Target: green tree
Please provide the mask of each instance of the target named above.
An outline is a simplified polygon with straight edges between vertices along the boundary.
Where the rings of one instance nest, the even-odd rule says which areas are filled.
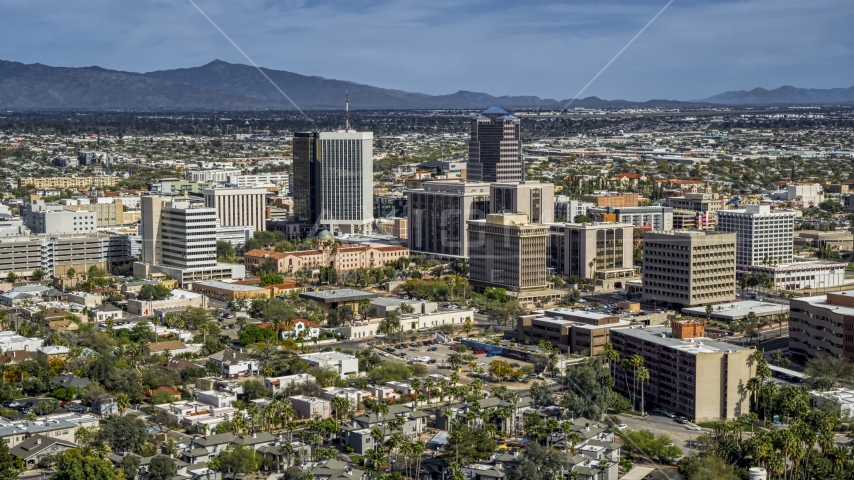
[[[240,476],[256,472],[260,469],[261,459],[254,450],[246,446],[233,444],[223,451],[219,455],[216,459],[215,468],[227,475],[229,478],[234,479]]]
[[[718,456],[711,453],[705,453],[700,455],[691,457],[679,464],[679,473],[687,480],[739,480],[739,477],[732,466]]]
[[[137,296],[138,299],[146,301],[155,301],[166,300],[172,296],[171,292],[168,288],[158,282],[157,284],[149,284],[142,286]]]
[[[54,467],[55,474],[52,478],[56,480],[124,480],[125,476],[123,470],[114,468],[112,463],[108,460],[99,458],[95,456],[84,454],[81,450],[75,449],[71,449],[60,453],[56,456],[56,463]]]
[[[41,282],[45,277],[45,272],[41,269],[37,269],[35,270],[34,270],[31,276],[31,277],[34,281]]]
[[[157,455],[151,459],[148,467],[149,479],[152,480],[168,480],[177,474],[177,467],[173,459],[165,455]]]
[[[573,219],[573,223],[592,223],[593,221],[591,218],[583,214],[577,214]]]
[[[548,448],[542,446],[537,442],[533,442],[524,449],[518,467],[510,474],[510,480],[537,480],[558,478],[558,476],[568,465],[568,458],[564,453]]]
[[[113,416],[101,422],[98,434],[99,439],[109,445],[115,452],[123,452],[134,451],[145,443],[148,437],[145,424],[142,420],[131,416]]]
[[[8,446],[5,442],[0,442],[0,480],[12,480],[17,478],[20,471],[17,465],[17,458],[11,455]]]
[[[6,278],[9,283],[13,283],[18,279],[18,275],[11,271],[7,274]]]
[[[139,469],[141,462],[140,457],[136,455],[132,454],[128,454],[124,456],[119,464],[119,468],[121,469],[124,474],[125,478],[134,479],[139,473]]]

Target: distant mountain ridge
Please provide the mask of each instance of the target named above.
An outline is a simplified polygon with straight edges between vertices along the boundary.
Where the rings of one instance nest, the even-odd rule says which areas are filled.
[[[811,89],[799,88],[787,85],[771,90],[758,88],[748,91],[729,91],[697,101],[698,102],[731,105],[782,105],[805,104],[825,104],[854,103],[854,86],[849,88]]]
[[[0,60],[0,109],[19,111],[61,109],[108,110],[235,110],[291,109],[292,105],[252,66],[230,63],[218,60],[196,67],[140,73],[111,70],[98,67],[57,67]],[[262,69],[302,108],[342,108],[344,91],[350,92],[351,108],[404,109],[475,109],[498,105],[508,108],[538,107],[551,109],[564,107],[569,100],[544,99],[534,96],[495,96],[481,92],[461,91],[445,95],[435,95],[376,87],[353,82],[299,74],[280,70]],[[589,97],[574,101],[571,107],[598,108],[651,107],[687,107],[713,104],[734,105],[756,105],[822,103],[854,103],[854,88],[822,90],[782,87],[774,90],[756,89],[749,91],[727,92],[699,101],[652,100],[640,102]]]

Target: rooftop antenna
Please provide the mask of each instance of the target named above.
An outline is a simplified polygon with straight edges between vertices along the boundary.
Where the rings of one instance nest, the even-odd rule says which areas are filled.
[[[349,132],[349,96],[347,90],[345,90],[345,132]]]

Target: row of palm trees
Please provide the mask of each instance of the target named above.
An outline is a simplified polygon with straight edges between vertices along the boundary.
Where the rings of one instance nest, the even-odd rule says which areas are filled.
[[[617,369],[621,370],[626,384],[626,390],[631,398],[631,402],[632,410],[635,411],[637,399],[640,398],[640,413],[644,415],[645,400],[644,395],[644,387],[650,380],[650,372],[644,365],[644,357],[638,354],[635,354],[627,358],[621,358],[621,356],[610,342],[607,342],[604,347],[604,354],[609,363],[609,368],[612,374],[612,378],[616,379]],[[631,382],[628,380],[631,372]]]

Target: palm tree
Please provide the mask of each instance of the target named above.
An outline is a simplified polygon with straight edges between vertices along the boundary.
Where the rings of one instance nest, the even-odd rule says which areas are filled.
[[[370,299],[366,298],[361,298],[363,299],[359,299],[357,303],[360,315],[364,318],[364,316],[368,308],[370,307],[371,303]]]
[[[431,394],[433,389],[435,385],[435,383],[433,379],[428,377],[428,378],[424,380],[423,385],[427,395],[427,403],[429,404],[431,401]]]
[[[74,437],[75,437],[75,441],[79,444],[84,441],[91,437],[91,432],[85,427],[81,426],[75,430]]]
[[[641,415],[645,415],[644,408],[644,384],[650,380],[650,374],[649,370],[645,367],[642,366],[637,369],[637,377],[640,384],[641,399],[640,401],[641,411]]]
[[[121,414],[123,415],[130,404],[130,400],[127,394],[123,393],[119,393],[116,397],[116,402]]]

